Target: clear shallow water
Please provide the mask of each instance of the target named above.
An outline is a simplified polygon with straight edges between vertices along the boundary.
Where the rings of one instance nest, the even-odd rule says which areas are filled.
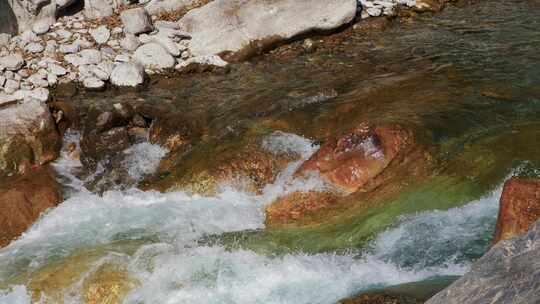
[[[263,141],[266,149],[298,153],[305,159],[316,149],[307,138],[323,140],[362,120],[402,123],[429,134],[429,142],[437,147],[438,167],[426,183],[407,191],[390,203],[364,216],[352,216],[337,224],[305,229],[267,232],[264,228],[264,207],[283,192],[321,187],[319,180],[299,181],[290,176],[298,164],[293,162],[273,185],[268,185],[261,195],[251,195],[225,186],[214,198],[192,195],[180,191],[164,194],[133,189],[109,191],[100,196],[82,189],[84,182],[74,176],[78,163],[63,157],[57,165],[70,189],[70,199],[46,215],[21,238],[0,252],[0,303],[28,303],[34,286],[30,282],[51,264],[68,267],[73,256],[88,256],[91,267],[80,267],[76,282],[50,287],[48,291],[60,292],[68,303],[82,303],[81,282],[104,263],[112,263],[127,271],[129,277],[138,282],[124,300],[129,303],[331,303],[365,289],[419,280],[442,275],[461,275],[489,245],[496,216],[501,183],[515,167],[521,173],[537,175],[540,162],[540,70],[538,63],[540,45],[538,3],[534,1],[483,1],[463,8],[450,7],[434,17],[422,16],[417,22],[370,35],[356,34],[335,50],[305,55],[287,62],[258,62],[237,66],[226,76],[190,76],[167,88],[153,87],[138,93],[112,92],[112,98],[91,94],[74,97],[81,104],[97,104],[142,98],[149,102],[171,104],[192,119],[208,125],[210,143],[226,140],[221,132],[225,129],[244,137],[243,129],[275,129],[287,132],[274,133]],[[147,143],[126,151],[125,169],[135,181],[152,171],[166,152]],[[255,245],[243,239],[244,234],[256,236]],[[257,250],[261,242],[272,250]],[[210,242],[208,236],[226,241]],[[204,151],[195,147],[193,153]]]

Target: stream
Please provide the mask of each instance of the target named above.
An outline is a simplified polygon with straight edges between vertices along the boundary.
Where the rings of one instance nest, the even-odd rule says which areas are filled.
[[[136,183],[97,194],[85,185],[93,176],[80,177],[81,163],[69,157],[66,146],[54,166],[65,189],[66,201],[43,215],[24,235],[0,251],[0,303],[92,303],[89,296],[99,294],[104,285],[114,293],[100,298],[102,303],[257,303],[332,304],[363,291],[387,286],[463,275],[491,244],[503,182],[511,176],[540,176],[540,18],[538,1],[483,1],[447,7],[442,13],[421,15],[413,22],[401,22],[379,32],[364,33],[357,31],[330,51],[325,48],[287,60],[273,60],[271,55],[233,66],[229,74],[181,76],[172,83],[151,85],[146,90],[125,92],[117,90],[73,96],[73,103],[97,107],[127,100],[143,100],[149,103],[171,105],[187,119],[205,125],[206,139],[196,144],[182,166],[171,175],[183,176],[190,170],[211,164],[220,145],[238,146],[247,138],[257,138],[268,153],[289,152],[300,156],[289,163],[273,183],[268,184],[257,194],[224,184],[215,195],[196,194],[179,188],[168,192],[140,189]],[[421,143],[430,147],[434,160],[427,177],[408,181],[399,194],[385,197],[368,210],[350,210],[313,224],[284,227],[265,227],[265,208],[283,194],[323,188],[320,178],[298,179],[293,172],[316,151],[324,139],[338,135],[362,120],[397,123],[408,126],[417,133]],[[125,150],[121,165],[133,180],[143,182],[156,171],[169,150],[145,141]],[[65,134],[65,142],[78,142],[80,135],[75,129]]]

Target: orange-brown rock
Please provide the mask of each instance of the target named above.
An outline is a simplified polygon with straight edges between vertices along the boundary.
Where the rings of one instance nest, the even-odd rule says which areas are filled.
[[[327,141],[320,150],[302,165],[296,173],[297,177],[309,176],[310,172],[318,173],[331,190],[325,191],[295,192],[279,198],[266,208],[266,225],[271,228],[290,224],[303,225],[327,221],[353,207],[359,210],[367,208],[383,198],[387,198],[397,194],[404,187],[426,175],[429,170],[431,159],[429,151],[423,146],[417,143],[415,137],[411,131],[397,125],[390,125],[372,126],[364,123],[339,138]]]
[[[50,169],[46,167],[42,167],[34,169],[26,175],[0,179],[0,247],[6,246],[12,240],[29,228],[44,210],[57,205],[62,199],[62,195],[60,186],[56,181]]]
[[[318,172],[323,178],[327,182],[346,193],[354,193],[384,170],[402,149],[411,142],[413,134],[397,125],[379,126],[373,126],[363,123],[353,130],[337,139],[333,139],[324,144],[313,156],[300,167],[298,173],[302,174],[311,171]]]
[[[494,243],[526,232],[530,227],[540,216],[540,179],[526,179],[512,178],[505,183],[502,195],[500,201],[500,207],[495,234]]]

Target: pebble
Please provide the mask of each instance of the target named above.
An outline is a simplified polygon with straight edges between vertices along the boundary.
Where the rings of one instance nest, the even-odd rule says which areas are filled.
[[[108,28],[104,25],[103,25],[94,29],[90,29],[89,32],[92,37],[98,44],[102,44],[106,43],[109,39],[111,35],[111,34]]]
[[[32,27],[32,30],[35,34],[40,35],[44,34],[49,31],[51,25],[49,20],[46,17],[35,22]]]
[[[33,53],[38,53],[43,52],[45,48],[44,47],[42,44],[34,42],[30,43],[25,46],[25,50],[28,52]]]
[[[76,53],[80,50],[80,46],[76,44],[66,44],[64,45],[60,45],[59,50],[62,53],[67,54],[71,54]]]

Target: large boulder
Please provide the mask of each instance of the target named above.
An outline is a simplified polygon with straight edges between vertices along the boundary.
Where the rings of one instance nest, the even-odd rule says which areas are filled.
[[[496,303],[510,303],[519,304],[540,303],[540,221],[537,221],[528,232],[518,237],[499,242],[481,258],[474,263],[470,271],[450,286],[426,302],[426,304],[473,304]]]
[[[47,105],[38,101],[30,100],[18,105],[8,106],[0,109],[0,176],[4,175],[21,174],[27,173],[33,167],[42,165],[57,158],[61,145],[61,138],[56,128],[55,123]]]
[[[357,9],[357,0],[216,0],[202,7],[188,12],[179,22],[181,28],[191,34],[192,38],[190,46],[191,53],[195,56],[219,54],[226,55],[228,60],[240,60],[272,45],[308,32],[332,30],[350,22],[354,19]]]
[[[176,61],[172,55],[163,47],[157,43],[149,43],[139,47],[135,52],[133,56],[136,62],[140,63],[142,65],[147,69],[154,70],[158,70],[169,69],[175,67]]]
[[[43,211],[58,204],[62,198],[60,185],[56,181],[51,171],[46,167],[42,167],[34,169],[26,175],[7,178],[0,178],[0,247],[6,246],[12,240],[28,229],[39,217]]]
[[[505,183],[500,202],[500,208],[494,242],[498,242],[526,232],[530,227],[540,216],[540,179],[526,179],[512,178]]]
[[[145,74],[143,66],[137,63],[130,63],[121,63],[114,68],[110,76],[110,80],[112,84],[116,86],[120,86],[135,87],[143,83],[145,78]]]

